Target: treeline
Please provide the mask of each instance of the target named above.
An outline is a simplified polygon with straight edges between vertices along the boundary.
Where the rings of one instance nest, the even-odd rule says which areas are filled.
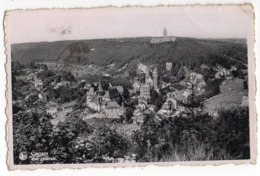
[[[184,161],[188,160],[192,161],[201,160],[225,160],[248,159],[250,158],[249,136],[249,115],[248,108],[236,108],[229,110],[219,110],[219,117],[216,119],[207,114],[201,114],[192,118],[185,118],[181,116],[174,118],[167,118],[160,120],[147,116],[145,121],[140,130],[135,132],[133,136],[133,141],[135,145],[135,150],[138,154],[140,161],[148,162],[152,161],[156,162],[163,161]]]
[[[200,114],[193,118],[188,118],[180,116],[174,118],[170,118],[157,119],[147,114],[141,129],[134,132],[130,140],[119,134],[109,126],[109,122],[103,119],[98,125],[90,125],[82,120],[76,115],[72,116],[59,124],[54,128],[50,121],[51,119],[48,115],[18,111],[13,120],[14,126],[14,160],[15,164],[71,163],[92,163],[117,162],[119,158],[123,158],[126,156],[136,155],[135,161],[140,162],[188,161],[209,160],[225,160],[250,159],[249,132],[249,113],[248,108],[236,108],[228,110],[220,110],[218,119],[206,114]],[[54,161],[49,161],[37,162],[28,160],[22,161],[18,158],[21,152],[48,152],[49,156],[58,159]],[[105,159],[110,158],[110,160]]]

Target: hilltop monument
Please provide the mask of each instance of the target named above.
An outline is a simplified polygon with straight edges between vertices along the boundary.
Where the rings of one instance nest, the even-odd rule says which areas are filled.
[[[171,36],[167,36],[167,30],[165,27],[163,30],[163,36],[161,37],[156,37],[151,39],[150,43],[156,44],[166,42],[175,42],[176,40],[176,38]]]
[[[164,28],[163,33],[163,38],[166,39],[167,37],[167,32],[166,28]]]

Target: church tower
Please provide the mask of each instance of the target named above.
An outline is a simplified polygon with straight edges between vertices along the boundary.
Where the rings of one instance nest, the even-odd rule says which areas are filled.
[[[102,87],[101,80],[99,79],[98,89],[97,90],[96,94],[100,96],[103,96],[105,92]]]
[[[103,92],[103,89],[101,84],[101,80],[99,78],[99,83],[98,90],[99,92]]]
[[[166,39],[167,37],[167,32],[166,28],[164,28],[163,33],[163,38]]]
[[[154,90],[158,90],[158,70],[156,66],[153,71],[153,80],[154,86],[153,84]]]

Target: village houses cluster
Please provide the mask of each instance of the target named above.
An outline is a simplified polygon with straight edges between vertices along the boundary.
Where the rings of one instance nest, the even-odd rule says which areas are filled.
[[[180,112],[185,111],[184,107],[177,103],[180,102],[185,102],[191,94],[191,92],[189,89],[179,90],[175,89],[167,93],[167,97],[161,109],[158,109],[155,105],[151,103],[152,94],[151,93],[153,90],[159,94],[161,89],[165,88],[171,84],[161,81],[160,85],[157,66],[148,66],[141,63],[137,65],[137,72],[145,74],[145,82],[141,81],[138,77],[133,78],[132,85],[133,89],[128,90],[132,96],[131,98],[137,98],[138,102],[133,113],[132,120],[133,118],[133,123],[137,123],[139,124],[143,123],[144,118],[145,114],[152,113],[156,115],[169,116],[169,115],[174,116],[178,115]],[[94,115],[96,117],[119,118],[120,116],[125,117],[126,115],[126,110],[124,102],[123,95],[124,88],[121,86],[112,86],[109,82],[109,86],[108,90],[103,90],[101,81],[99,79],[99,82],[95,82],[91,88],[90,86],[86,96],[86,103],[87,107],[99,113]],[[189,88],[189,83],[195,83],[197,84],[196,88],[199,93],[205,92],[206,83],[205,82],[202,75],[197,73],[192,72],[189,76],[190,82],[187,82],[187,88]],[[170,71],[172,66],[171,63],[166,63],[166,69]],[[123,103],[119,104],[117,100],[121,98]],[[139,94],[137,95],[137,91]]]
[[[140,63],[137,66],[137,75],[141,74],[144,75],[144,80],[138,76],[131,78],[132,89],[128,89],[122,85],[113,86],[110,82],[108,88],[105,89],[100,78],[98,82],[87,83],[84,79],[72,85],[69,81],[62,80],[58,82],[54,81],[50,84],[54,90],[58,89],[63,86],[67,86],[71,88],[83,83],[86,94],[85,109],[82,113],[85,119],[98,118],[119,119],[121,118],[126,119],[127,110],[126,101],[124,98],[124,93],[128,91],[130,99],[134,99],[137,100],[131,118],[133,123],[142,124],[146,114],[152,114],[156,117],[162,116],[167,117],[173,117],[185,111],[183,104],[186,103],[193,92],[196,96],[205,95],[206,85],[203,75],[190,70],[186,67],[184,67],[185,73],[185,78],[178,83],[184,88],[180,89],[177,89],[171,86],[171,83],[165,82],[161,79],[159,79],[158,68],[154,65],[147,65]],[[34,87],[37,91],[39,102],[43,102],[44,106],[42,109],[48,114],[54,117],[61,116],[65,116],[68,114],[73,112],[77,103],[75,100],[67,103],[59,104],[56,102],[48,102],[46,88],[43,87],[43,80],[37,77],[37,74],[28,74],[20,79],[32,79]],[[213,69],[216,71],[215,75],[215,79],[220,79],[224,77],[226,81],[233,78],[231,72],[238,70],[234,65],[229,70],[220,65],[216,65]],[[166,97],[164,96],[162,107],[157,107],[151,100],[155,96],[154,92],[160,95],[163,89],[167,89]],[[170,72],[172,69],[172,62],[165,62],[165,70]],[[200,69],[209,69],[208,65],[202,64]],[[242,104],[247,104],[248,98],[244,96]],[[25,99],[26,101],[28,99],[34,94],[29,92]],[[38,73],[43,72],[41,68]],[[22,89],[25,89],[23,85]]]
[[[180,83],[188,89],[179,90],[175,89],[167,93],[167,97],[164,103],[160,109],[151,103],[151,92],[154,91],[159,94],[161,89],[167,88],[170,84],[161,80],[159,84],[159,76],[157,67],[152,65],[148,66],[141,63],[137,65],[137,72],[145,74],[145,81],[143,82],[137,77],[133,78],[132,85],[132,89],[128,90],[132,98],[138,99],[138,103],[135,108],[132,116],[133,122],[139,124],[143,123],[145,114],[152,113],[156,115],[167,116],[177,116],[180,112],[185,111],[184,107],[177,102],[186,102],[191,93],[189,88],[190,84],[197,84],[196,88],[197,93],[204,94],[206,84],[202,75],[194,72],[187,72],[187,75],[191,81],[184,80]],[[89,109],[93,110],[94,114],[92,115],[88,113],[85,118],[104,118],[117,119],[126,116],[126,110],[124,96],[123,97],[124,90],[124,86],[113,86],[110,82],[108,89],[104,90],[101,79],[100,81],[91,83],[85,83],[85,79],[79,82],[84,83],[87,90],[86,97],[86,111]],[[39,91],[38,96],[40,102],[45,102],[45,112],[53,117],[57,117],[57,114],[61,112],[65,115],[72,112],[76,102],[74,101],[60,105],[55,102],[47,102],[47,94],[43,85],[43,81],[35,75],[33,77],[35,89]],[[53,89],[57,89],[62,86],[71,86],[69,81],[54,82],[51,83]],[[172,63],[168,62],[164,64],[166,70],[171,71],[172,67]],[[40,69],[40,72],[44,71]]]

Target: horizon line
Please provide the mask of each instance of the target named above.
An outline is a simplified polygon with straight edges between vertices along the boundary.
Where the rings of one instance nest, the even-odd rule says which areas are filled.
[[[13,43],[9,45],[13,46],[11,45],[27,44],[32,43],[30,44],[37,43],[50,43],[55,42],[72,41],[80,41],[101,40],[118,39],[126,39],[143,38],[161,38],[164,36],[140,36],[136,37],[123,37],[115,38],[117,37],[113,38],[100,38],[84,39],[74,39],[62,40],[46,41],[45,40],[41,41],[24,42],[18,43]],[[209,38],[211,37],[203,38],[191,37],[177,36],[173,36],[171,35],[166,37],[184,38],[194,39],[207,40],[223,40],[232,39],[247,40],[247,38],[243,38],[239,37],[235,38],[236,37],[225,38],[219,37],[221,38]]]

